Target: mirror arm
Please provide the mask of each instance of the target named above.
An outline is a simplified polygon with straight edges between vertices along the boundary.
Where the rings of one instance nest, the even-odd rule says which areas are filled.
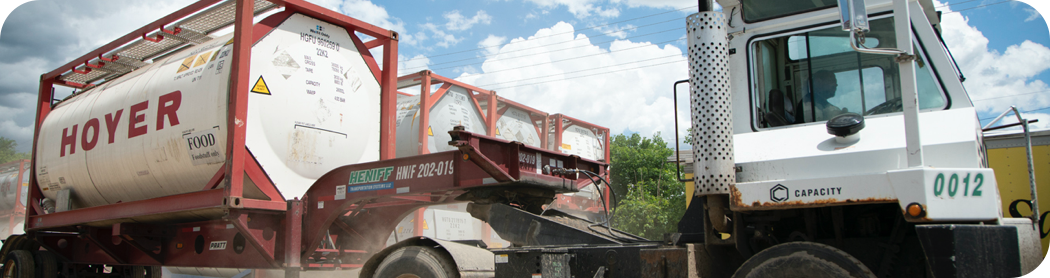
[[[871,54],[890,55],[905,55],[908,54],[898,49],[880,48],[867,48],[862,45],[858,46],[856,43],[856,39],[855,34],[860,30],[854,29],[849,31],[850,35],[850,45],[852,49],[858,52]]]

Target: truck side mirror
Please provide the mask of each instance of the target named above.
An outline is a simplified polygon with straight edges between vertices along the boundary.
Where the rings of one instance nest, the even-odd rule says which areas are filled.
[[[858,52],[871,54],[894,55],[898,55],[905,54],[905,52],[897,49],[875,48],[868,48],[864,46],[865,33],[869,31],[870,29],[864,0],[838,0],[840,12],[840,21],[843,30],[849,32],[849,40],[851,48]]]
[[[852,32],[856,30],[860,32],[867,32],[869,29],[868,19],[864,0],[838,0],[838,3],[840,11],[840,21],[843,31],[848,31]]]

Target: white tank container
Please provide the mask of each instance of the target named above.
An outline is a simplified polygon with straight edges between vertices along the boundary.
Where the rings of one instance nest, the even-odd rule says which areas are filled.
[[[469,92],[464,88],[453,85],[430,107],[429,124],[426,131],[427,149],[431,153],[456,150],[447,143],[452,139],[448,132],[458,125],[464,126],[465,130],[470,132],[486,134],[486,126],[481,117],[481,113],[473,103]],[[420,96],[416,95],[412,96],[398,95],[397,112],[397,138],[396,157],[419,155],[419,127],[421,123],[420,112]]]
[[[19,162],[12,162],[6,167],[0,169],[0,211],[4,215],[17,215],[16,209],[24,209],[17,206],[18,204],[25,206],[28,194],[29,168],[31,164],[27,160],[20,171],[19,167]],[[0,238],[6,238],[13,234],[24,234],[24,217],[19,216],[9,217],[0,217]],[[23,173],[20,181],[19,177],[20,172]]]
[[[496,120],[496,132],[495,137],[507,140],[520,142],[530,146],[542,148],[540,134],[531,119],[527,111],[512,106],[508,108],[506,112]]]
[[[577,155],[583,158],[594,160],[605,160],[605,151],[602,143],[603,137],[601,140],[593,130],[572,124],[563,126],[561,142],[555,142],[554,132],[553,128],[548,137],[551,150],[559,151],[566,154]]]
[[[28,182],[29,176],[28,172],[30,165],[27,160],[20,172],[18,162],[11,165],[0,170],[0,211],[4,211],[14,209],[17,202],[24,206],[26,202],[28,193]],[[24,173],[21,181],[19,178],[19,173]],[[20,199],[16,200],[19,195],[18,191],[22,191]],[[4,221],[1,217],[0,221]]]
[[[17,166],[10,169],[6,169],[6,171],[0,172],[0,210],[11,210],[15,205],[16,201],[18,177],[18,170]]]
[[[156,60],[151,65],[72,97],[56,106],[41,126],[37,152],[37,178],[45,197],[54,199],[59,190],[72,189],[73,208],[88,207],[153,198],[202,190],[207,182],[226,161],[227,105],[232,43],[231,34]],[[247,118],[237,123],[247,125],[247,147],[285,198],[299,197],[321,175],[339,166],[379,160],[380,87],[344,28],[296,13],[253,45],[250,66],[251,91],[248,98]]]

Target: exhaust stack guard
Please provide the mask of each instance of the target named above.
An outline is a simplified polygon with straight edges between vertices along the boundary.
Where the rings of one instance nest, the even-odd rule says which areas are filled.
[[[728,41],[725,16],[722,12],[704,11],[687,17],[691,93],[690,97],[693,133],[692,149],[695,160],[694,167],[694,195],[701,196],[730,193],[730,187],[736,184],[733,142],[731,95],[728,65]]]

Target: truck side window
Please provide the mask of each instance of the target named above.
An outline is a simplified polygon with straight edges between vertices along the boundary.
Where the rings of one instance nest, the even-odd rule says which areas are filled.
[[[841,113],[851,112],[866,115],[884,114],[902,111],[899,71],[894,56],[858,53],[850,48],[848,34],[836,26],[760,39],[752,43],[753,76],[755,109],[759,127],[773,127],[794,124],[825,121]],[[925,57],[921,55],[921,49],[916,45],[916,52],[920,54],[917,72],[920,108],[925,109],[943,108],[946,103],[945,97]],[[893,48],[897,45],[891,17],[871,21],[871,29],[864,43],[867,47]]]

